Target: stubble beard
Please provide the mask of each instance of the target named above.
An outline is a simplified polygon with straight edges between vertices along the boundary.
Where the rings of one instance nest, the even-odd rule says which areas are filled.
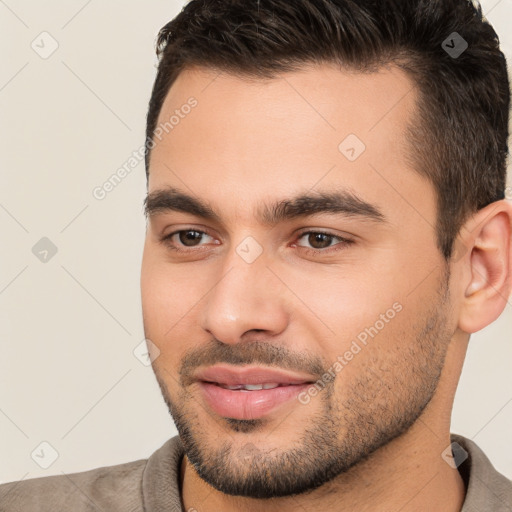
[[[155,365],[154,369],[157,380],[184,447],[188,459],[200,477],[209,484],[225,494],[250,498],[265,499],[301,494],[320,487],[371,456],[375,451],[406,432],[417,420],[433,397],[439,381],[451,335],[447,326],[448,280],[447,275],[437,294],[438,299],[425,313],[418,323],[403,335],[401,350],[384,360],[378,353],[368,355],[361,372],[350,385],[350,393],[340,397],[335,394],[336,379],[328,384],[310,405],[318,404],[288,448],[266,450],[253,444],[255,437],[266,433],[277,438],[279,426],[270,427],[265,419],[247,420],[208,418],[209,427],[204,420],[208,414],[191,395],[186,387],[181,388],[175,399],[171,399],[168,389]],[[210,437],[207,432],[218,428],[221,434]],[[260,351],[269,346],[262,342]],[[343,370],[337,377],[343,379]],[[365,351],[373,350],[369,344]],[[380,343],[377,337],[372,343]]]

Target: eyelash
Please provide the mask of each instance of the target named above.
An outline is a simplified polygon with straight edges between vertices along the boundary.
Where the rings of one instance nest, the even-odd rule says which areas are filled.
[[[323,249],[315,249],[302,246],[298,246],[304,251],[309,254],[317,255],[335,252],[342,250],[348,246],[352,245],[354,241],[329,232],[309,230],[310,231],[303,231],[296,236],[298,241],[306,235],[315,234],[321,234],[340,241],[336,244]],[[172,236],[182,233],[191,232],[198,233],[202,235],[211,236],[207,232],[194,229],[181,229],[173,232],[163,237],[161,240],[164,244],[172,250],[178,253],[190,253],[197,249],[193,247],[186,249],[182,249],[171,243]]]

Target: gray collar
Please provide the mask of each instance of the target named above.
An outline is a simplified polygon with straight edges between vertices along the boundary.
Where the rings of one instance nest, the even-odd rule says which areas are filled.
[[[512,512],[512,482],[496,471],[489,460],[483,452],[474,442],[459,435],[452,434],[450,438],[468,452],[468,458],[460,465],[458,469],[466,484],[466,496],[461,512]],[[151,455],[147,462],[142,478],[143,503],[145,512],[182,512],[182,507],[180,493],[180,473],[181,463],[184,453],[183,445],[177,435],[167,441],[164,445]]]

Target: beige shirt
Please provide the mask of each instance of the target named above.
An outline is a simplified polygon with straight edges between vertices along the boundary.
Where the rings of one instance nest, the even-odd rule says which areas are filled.
[[[76,473],[42,477],[0,485],[0,512],[93,512],[183,512],[180,499],[179,482],[180,467],[183,454],[183,447],[177,436],[170,439],[147,459]],[[452,440],[464,448],[470,456],[458,468],[466,484],[466,498],[461,512],[512,512],[512,482],[496,471],[486,456],[474,442],[452,433]]]

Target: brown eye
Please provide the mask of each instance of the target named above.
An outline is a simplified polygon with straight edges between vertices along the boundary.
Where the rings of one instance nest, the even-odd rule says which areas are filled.
[[[330,246],[333,239],[333,237],[324,233],[310,233],[308,236],[308,241],[312,248],[317,249],[321,249],[326,248]]]
[[[185,229],[181,230],[175,231],[163,237],[161,241],[170,249],[177,252],[185,252],[189,249],[198,248],[206,244],[201,242],[208,242],[207,238],[213,239],[213,237],[202,231],[193,229]]]
[[[181,231],[177,233],[179,240],[183,245],[188,247],[192,247],[196,246],[198,241],[200,242],[203,234],[202,232],[191,230],[187,230],[185,231]]]
[[[313,231],[300,233],[298,240],[305,240],[307,243],[297,243],[298,247],[307,252],[319,255],[325,253],[330,253],[347,247],[354,243],[354,241],[335,234]]]

